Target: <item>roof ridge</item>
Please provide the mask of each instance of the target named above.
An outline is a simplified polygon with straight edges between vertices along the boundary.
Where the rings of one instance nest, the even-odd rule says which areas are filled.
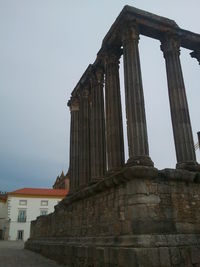
[[[67,189],[61,189],[45,188],[23,188],[7,193],[10,195],[18,194],[31,195],[43,195],[56,196],[67,195],[68,191]]]

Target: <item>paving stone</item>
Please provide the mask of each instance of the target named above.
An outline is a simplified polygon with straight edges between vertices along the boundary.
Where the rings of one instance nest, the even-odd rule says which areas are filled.
[[[63,267],[63,265],[60,265],[53,261],[33,252],[24,249],[24,245],[23,242],[17,241],[0,241],[0,267]]]

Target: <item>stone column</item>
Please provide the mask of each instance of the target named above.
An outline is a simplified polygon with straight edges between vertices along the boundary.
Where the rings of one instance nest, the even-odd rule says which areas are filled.
[[[170,35],[165,35],[161,40],[161,49],[164,55],[166,66],[167,77],[170,106],[174,138],[176,151],[177,163],[176,167],[181,168],[190,169],[197,166],[195,151],[190,120],[188,105],[186,95],[185,88],[181,66],[180,59],[180,43],[178,39],[174,36]]]
[[[90,117],[89,96],[89,89],[86,85],[86,87],[81,88],[80,95],[80,114],[79,118],[80,130],[80,144],[79,148],[80,158],[80,166],[79,179],[80,187],[86,186],[89,183],[90,179]]]
[[[78,98],[74,97],[72,97],[68,104],[69,108],[70,106],[71,116],[70,136],[70,168],[69,166],[70,172],[70,191],[71,193],[75,191],[78,188],[79,184],[79,103]]]
[[[102,68],[97,68],[94,72],[91,78],[91,125],[90,129],[91,133],[91,182],[95,182],[99,179],[104,177],[106,170],[106,158],[105,135],[105,126],[104,103],[103,86],[104,78],[104,74]]]
[[[105,57],[105,92],[106,114],[106,136],[107,158],[107,164],[108,172],[113,172],[120,169],[124,164],[124,150],[123,127],[122,121],[121,98],[120,93],[119,70],[119,58],[121,53],[114,51],[109,51]]]
[[[139,37],[138,31],[136,26],[131,25],[131,26],[128,25],[122,34],[123,49],[124,69],[125,92],[126,106],[127,127],[127,131],[129,152],[129,158],[127,163],[131,165],[136,165],[153,166],[153,163],[149,156],[149,152],[146,121],[143,89],[140,62],[138,45]]]
[[[200,50],[196,50],[190,53],[190,54],[192,58],[196,58],[199,63],[200,66]]]

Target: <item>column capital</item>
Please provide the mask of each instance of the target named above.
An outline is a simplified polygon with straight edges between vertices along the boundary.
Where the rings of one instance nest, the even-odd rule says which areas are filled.
[[[84,88],[81,92],[81,96],[84,98],[88,98],[90,94],[90,92],[89,88],[85,87],[87,88]]]
[[[194,50],[194,51],[190,53],[190,54],[192,58],[196,58],[199,63],[200,66],[200,50]]]
[[[104,76],[104,72],[102,68],[98,67],[99,68],[96,68],[94,72],[96,79],[99,85],[100,84],[103,82]]]
[[[121,56],[123,53],[121,48],[116,46],[113,46],[108,48],[107,49],[104,53],[104,62],[105,66],[108,64],[115,64],[113,65],[117,64],[119,68],[119,65],[120,61],[119,61]]]
[[[73,97],[75,96],[71,97],[71,98],[68,103],[68,105],[70,109],[70,111],[79,111],[79,101],[78,97]]]
[[[166,34],[160,39],[161,43],[161,46],[160,46],[162,53],[163,51],[164,57],[168,54],[174,52],[180,54],[180,40],[177,36],[173,34],[168,33]]]
[[[91,73],[90,82],[91,86],[94,86],[103,84],[104,78],[104,72],[103,68],[99,67],[95,68],[92,74]]]
[[[129,23],[131,22],[127,23],[126,23],[122,30],[121,35],[122,33],[122,41],[123,43],[129,41],[139,41],[139,30],[138,26],[135,22],[133,23]]]

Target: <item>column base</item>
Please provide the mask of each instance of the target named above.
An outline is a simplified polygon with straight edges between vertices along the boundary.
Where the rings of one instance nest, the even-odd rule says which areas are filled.
[[[100,176],[102,177],[96,177],[92,178],[88,185],[90,186],[91,185],[95,184],[100,181],[104,179],[103,178],[106,176],[104,175]]]
[[[126,166],[147,166],[154,167],[154,163],[153,162],[149,156],[135,156],[137,157],[129,158],[126,164]]]
[[[190,171],[200,172],[200,164],[199,164],[195,161],[189,161],[187,162],[180,162],[176,164],[176,168],[179,169],[184,169]]]
[[[106,173],[106,177],[108,177],[120,172],[122,170],[123,166],[119,167],[117,167],[107,171]]]

